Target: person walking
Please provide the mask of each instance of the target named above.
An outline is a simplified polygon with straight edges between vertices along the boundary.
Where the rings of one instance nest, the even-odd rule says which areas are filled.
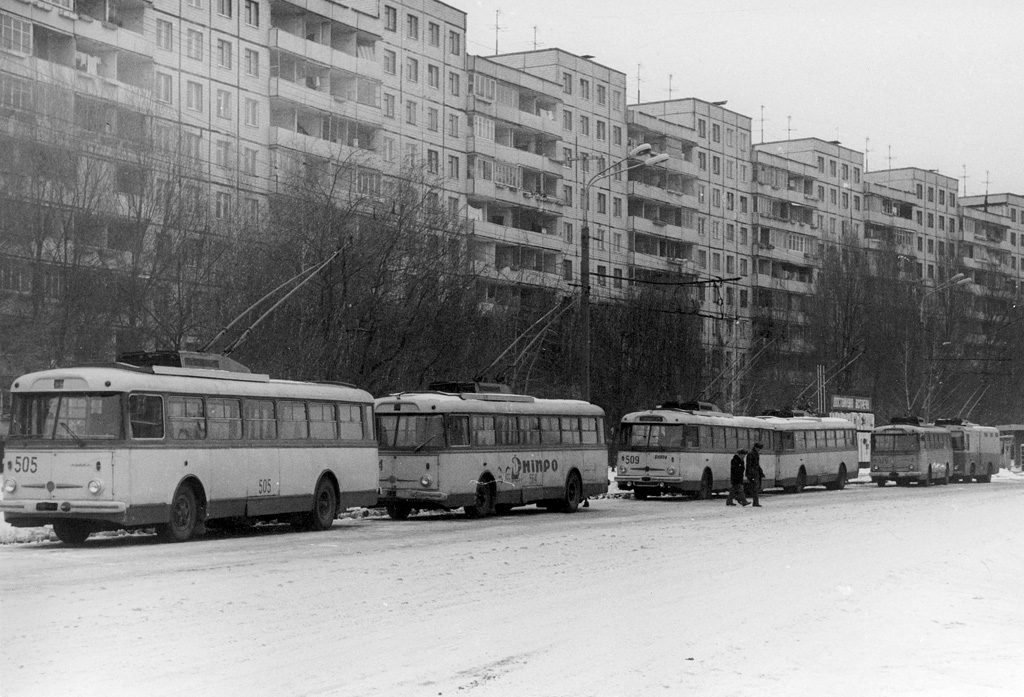
[[[759,500],[759,493],[761,486],[761,482],[764,476],[764,472],[760,465],[759,454],[763,446],[761,443],[755,443],[751,450],[746,456],[745,471],[746,477],[751,486],[751,494],[753,501],[753,506],[757,507],[761,507]]]
[[[745,457],[748,452],[744,449],[739,449],[733,457],[730,464],[730,489],[726,503],[729,506],[735,506],[734,498],[739,501],[742,506],[749,505],[744,492],[743,481],[745,466]]]

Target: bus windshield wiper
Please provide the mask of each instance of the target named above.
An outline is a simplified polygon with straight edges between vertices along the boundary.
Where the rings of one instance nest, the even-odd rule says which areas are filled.
[[[78,446],[82,447],[86,445],[85,441],[80,437],[64,422],[59,422],[64,429],[75,441]]]
[[[413,452],[416,453],[422,449],[429,443],[436,438],[439,434],[435,433],[428,438],[420,444],[416,446]]]

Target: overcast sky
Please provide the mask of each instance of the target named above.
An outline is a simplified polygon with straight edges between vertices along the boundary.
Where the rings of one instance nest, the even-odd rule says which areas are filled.
[[[498,50],[503,53],[556,47],[578,55],[593,54],[595,61],[627,74],[628,103],[637,102],[638,79],[641,101],[669,99],[689,97],[728,102],[728,108],[752,118],[752,142],[768,141],[807,137],[841,141],[844,146],[866,153],[868,171],[909,166],[935,170],[960,180],[960,192],[972,195],[989,192],[1024,194],[1024,0],[974,0],[944,3],[933,0],[846,0],[634,0],[446,0],[468,14],[468,51],[479,56],[494,55],[496,12]]]

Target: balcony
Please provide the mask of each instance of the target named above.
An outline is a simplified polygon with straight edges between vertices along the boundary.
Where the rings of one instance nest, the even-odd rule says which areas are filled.
[[[364,77],[372,80],[381,81],[383,74],[382,67],[378,61],[353,55],[334,49],[330,46],[297,36],[281,28],[272,28],[270,32],[270,47],[309,61]]]
[[[681,238],[683,234],[683,228],[679,226],[664,223],[659,221],[655,221],[641,216],[628,216],[626,219],[626,225],[627,229],[659,237],[665,237],[677,239]]]
[[[561,252],[564,245],[561,237],[557,234],[549,234],[512,227],[480,220],[472,221],[472,230],[474,234],[498,243],[524,246],[551,251]],[[550,233],[557,233],[557,229],[548,231]]]

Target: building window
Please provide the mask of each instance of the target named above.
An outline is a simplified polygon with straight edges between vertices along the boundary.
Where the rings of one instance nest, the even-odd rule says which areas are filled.
[[[383,68],[386,73],[392,75],[396,74],[397,66],[396,52],[386,49],[383,52]]]
[[[605,193],[599,192],[597,196],[597,213],[602,214],[607,214],[607,196]]]
[[[606,140],[606,122],[597,119],[596,124],[596,138],[602,141]]]
[[[217,0],[217,13],[222,16],[227,17],[232,17],[232,9],[233,0]]]
[[[612,90],[612,102],[611,104],[613,111],[621,111],[623,106],[623,102],[622,93],[618,90]]]
[[[253,148],[244,148],[242,164],[244,174],[251,175],[256,175],[257,157],[257,150]]]
[[[721,143],[721,126],[718,124],[712,124],[712,138],[713,142],[717,143]]]
[[[590,99],[590,81],[584,78],[580,78],[579,85],[580,83],[580,98],[588,100]]]
[[[383,116],[391,118],[395,118],[395,95],[385,93],[383,96]]]
[[[438,151],[431,149],[427,149],[427,169],[430,174],[439,174],[439,155]]]
[[[460,92],[460,78],[459,74],[454,72],[449,72],[449,91],[452,96],[459,96]]]
[[[448,119],[448,135],[454,137],[459,137],[459,116],[456,114],[449,114]]]
[[[216,108],[216,113],[219,118],[230,119],[231,101],[231,95],[228,91],[217,89]]]
[[[201,84],[189,80],[186,87],[186,108],[193,111],[203,112],[203,89]]]
[[[607,99],[607,90],[604,85],[598,84],[596,87],[596,91],[597,103],[600,105],[606,105]]]
[[[397,31],[397,9],[394,7],[385,5],[385,30],[394,32]]]
[[[589,117],[584,115],[580,115],[580,133],[585,136],[589,136],[590,132],[589,127]]]
[[[245,75],[257,77],[259,76],[259,52],[254,49],[245,49]]]
[[[721,175],[721,158],[716,155],[712,155],[712,173],[715,175]]]
[[[157,47],[166,50],[173,50],[173,24],[165,20],[157,19],[156,24]],[[3,33],[6,35],[6,31]]]
[[[231,42],[222,39],[218,39],[217,52],[219,66],[224,68],[231,69],[232,65],[232,56],[233,52]]]
[[[158,72],[156,74],[156,99],[161,102],[169,104],[173,103],[173,81],[171,75]]]
[[[606,286],[606,282],[607,270],[606,266],[602,265],[598,265],[595,276],[596,276],[597,284],[602,287]]]
[[[260,13],[259,10],[259,3],[255,0],[245,0],[245,20],[247,25],[255,27],[259,26]]]
[[[448,169],[447,176],[451,179],[458,179],[460,176],[460,164],[459,157],[455,155],[448,155]]]
[[[428,64],[428,86],[435,89],[439,89],[440,74],[440,70],[438,66]]]
[[[408,13],[407,18],[407,37],[411,39],[419,39],[419,17]]]
[[[436,133],[439,129],[439,113],[437,108],[432,107],[428,107],[427,111],[428,113],[428,130]]]
[[[215,217],[220,220],[231,220],[231,194],[226,192],[217,192],[215,199]]]
[[[573,187],[570,185],[563,185],[563,201],[565,205],[569,206],[573,206]],[[571,224],[569,228],[570,233],[571,231]]]
[[[188,57],[197,60],[203,60],[203,33],[193,29],[187,29],[186,53]]]
[[[567,72],[563,72],[563,92],[570,95],[572,94],[573,78],[571,73]]]
[[[215,160],[217,165],[223,168],[231,168],[231,157],[230,153],[231,149],[231,143],[226,140],[220,140],[216,142],[215,155]]]
[[[406,80],[414,83],[418,82],[418,61],[413,58],[407,58],[406,65]]]
[[[247,126],[257,127],[259,124],[259,102],[255,99],[246,98],[245,103],[245,121]]]
[[[573,111],[566,109],[563,112],[563,129],[567,131],[573,131]]]
[[[440,26],[434,22],[429,22],[428,27],[428,37],[430,45],[436,47],[440,46]]]
[[[612,126],[612,143],[617,146],[622,144],[622,130],[620,126]]]
[[[449,31],[449,53],[454,56],[461,56],[462,51],[461,46],[461,35],[454,31]]]
[[[417,114],[418,106],[415,100],[406,100],[405,117],[406,123],[412,125],[416,125],[417,121]]]
[[[623,210],[622,199],[619,197],[613,197],[613,217],[622,217]]]

